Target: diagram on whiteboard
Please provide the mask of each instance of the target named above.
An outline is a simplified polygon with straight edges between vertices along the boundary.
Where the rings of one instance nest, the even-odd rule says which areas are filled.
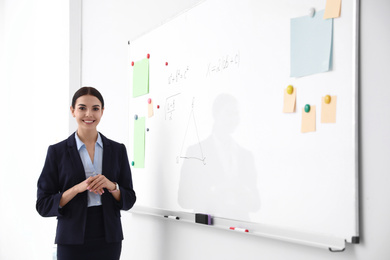
[[[179,156],[177,158],[177,163],[179,163],[179,159],[192,160],[196,160],[200,161],[205,165],[206,163],[205,158],[201,144],[198,132],[198,128],[197,126],[196,119],[194,111],[194,106],[195,98],[193,98],[192,103],[192,107],[185,132],[183,141],[181,147]],[[196,148],[189,150],[186,151],[187,146],[188,147],[192,146]]]

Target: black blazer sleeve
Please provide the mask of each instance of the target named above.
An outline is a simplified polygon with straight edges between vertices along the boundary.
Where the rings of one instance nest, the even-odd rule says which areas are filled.
[[[136,195],[133,188],[132,177],[128,159],[127,151],[126,150],[125,145],[121,144],[121,151],[122,149],[121,156],[122,154],[121,163],[121,174],[120,174],[118,182],[121,194],[121,198],[119,202],[119,206],[121,210],[128,210],[132,208],[136,200]]]
[[[54,146],[49,146],[44,166],[41,174],[38,180],[37,198],[36,207],[39,214],[44,217],[61,216],[61,210],[59,207],[60,200],[63,192],[60,192],[60,188],[58,176],[58,171],[56,154],[54,150]]]

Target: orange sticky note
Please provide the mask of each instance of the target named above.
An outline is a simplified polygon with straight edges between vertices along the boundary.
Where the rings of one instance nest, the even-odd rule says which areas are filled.
[[[341,17],[340,16],[341,10],[341,0],[327,0],[326,3],[324,15],[324,19]]]
[[[322,97],[321,108],[321,123],[336,123],[336,110],[337,96],[331,96],[330,102],[329,104],[325,103],[325,97]]]
[[[288,88],[284,89],[284,98],[283,113],[291,113],[295,112],[296,102],[296,88],[293,88],[293,92],[290,94],[287,93],[287,89]]]
[[[301,131],[302,133],[311,132],[315,132],[316,130],[316,106],[311,106],[309,112],[305,112],[305,110],[306,109],[302,108],[302,120]]]
[[[151,100],[149,104],[148,102],[148,116],[149,118],[153,116],[154,114],[153,107],[153,103]]]

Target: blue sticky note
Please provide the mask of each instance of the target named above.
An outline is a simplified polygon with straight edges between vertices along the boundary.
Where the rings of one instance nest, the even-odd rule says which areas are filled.
[[[333,19],[323,19],[324,14],[324,10],[316,13],[314,17],[306,16],[291,19],[290,23],[291,37],[291,46],[290,54],[291,56],[290,77],[300,77],[323,72],[329,71],[331,67],[332,53]]]

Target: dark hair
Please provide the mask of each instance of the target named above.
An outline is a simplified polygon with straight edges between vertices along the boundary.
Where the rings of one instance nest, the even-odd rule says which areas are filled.
[[[72,99],[72,105],[73,109],[75,107],[76,101],[79,97],[86,95],[90,95],[94,96],[99,99],[102,105],[102,108],[104,108],[104,101],[102,96],[100,92],[96,89],[92,87],[83,87],[76,91]]]

